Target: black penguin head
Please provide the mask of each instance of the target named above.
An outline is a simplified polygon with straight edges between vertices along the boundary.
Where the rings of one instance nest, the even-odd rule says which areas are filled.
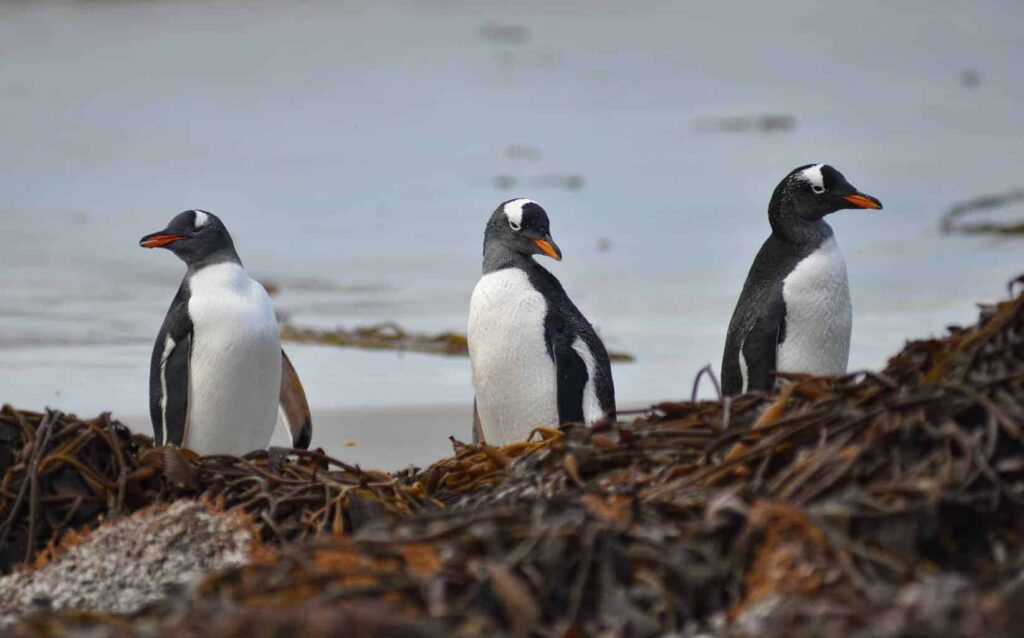
[[[488,244],[494,242],[523,255],[543,254],[561,261],[562,253],[551,237],[548,217],[544,209],[534,201],[527,199],[514,199],[502,203],[493,213],[488,222],[485,232],[485,251]]]
[[[163,230],[147,235],[140,239],[140,246],[148,248],[164,247],[168,249],[189,265],[197,264],[202,262],[237,261],[237,255],[234,249],[233,242],[226,228],[219,218],[211,213],[197,209],[182,212],[175,216]]]
[[[775,189],[768,209],[773,228],[778,224],[793,224],[802,221],[817,221],[827,215],[843,209],[882,209],[882,204],[877,198],[862,193],[849,183],[839,171],[827,164],[811,164],[796,168],[785,177]]]

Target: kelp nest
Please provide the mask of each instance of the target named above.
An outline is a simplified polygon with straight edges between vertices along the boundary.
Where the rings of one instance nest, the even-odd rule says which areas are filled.
[[[0,556],[6,569],[16,568],[70,530],[95,526],[155,503],[193,497],[231,514],[245,513],[268,548],[241,565],[209,572],[194,584],[127,614],[80,610],[35,612],[12,629],[20,636],[563,636],[778,636],[1024,636],[1024,296],[983,309],[976,326],[952,329],[945,338],[911,342],[880,372],[862,372],[835,379],[786,376],[775,393],[720,401],[662,403],[628,421],[537,431],[530,442],[499,448],[454,442],[454,455],[428,468],[395,474],[366,471],[320,453],[272,449],[240,457],[195,457],[184,451],[159,448],[105,416],[92,421],[5,409],[0,417]],[[52,544],[44,557],[61,555]]]

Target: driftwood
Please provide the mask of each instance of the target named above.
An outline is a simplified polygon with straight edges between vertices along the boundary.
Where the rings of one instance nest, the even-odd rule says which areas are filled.
[[[837,379],[787,377],[772,395],[749,395],[729,401],[660,403],[631,421],[537,432],[531,442],[499,448],[454,443],[456,455],[423,470],[390,475],[362,471],[313,452],[264,451],[239,459],[150,450],[143,437],[131,437],[106,420],[87,422],[6,410],[0,423],[1,532],[24,540],[14,559],[90,511],[116,513],[152,500],[203,494],[249,513],[278,551],[265,559],[211,574],[192,594],[174,596],[129,615],[55,613],[33,616],[17,628],[25,637],[88,630],[95,635],[310,636],[346,630],[362,635],[629,636],[979,636],[1024,634],[1024,577],[1024,296],[983,310],[978,324],[936,339],[911,343],[880,372],[861,372]],[[78,515],[67,515],[78,498]]]

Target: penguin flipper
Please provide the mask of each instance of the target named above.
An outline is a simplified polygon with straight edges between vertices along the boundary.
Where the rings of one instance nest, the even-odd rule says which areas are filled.
[[[476,400],[474,397],[473,410],[473,417],[472,440],[474,444],[485,443],[485,438],[483,434],[482,426]]]
[[[584,390],[589,377],[586,364],[572,346],[573,336],[562,330],[558,330],[552,334],[551,339],[552,356],[556,367],[557,401],[559,424],[572,423],[585,423],[583,404]]]
[[[156,445],[172,445],[180,447],[184,445],[188,415],[190,362],[192,337],[191,332],[178,342],[168,341],[173,344],[169,352],[165,353],[160,364],[161,394],[159,398],[160,414],[159,428],[154,428]]]
[[[182,446],[186,437],[190,381],[190,363],[193,327],[188,311],[188,285],[183,281],[170,305],[153,347],[150,370],[150,413],[155,446],[171,445]]]
[[[785,305],[780,292],[756,319],[741,346],[741,353],[746,364],[747,383],[744,392],[756,391],[769,392],[774,386],[774,374],[777,364],[777,347],[784,340],[785,328]]]
[[[312,436],[312,423],[310,409],[303,387],[296,371],[282,348],[282,368],[279,409],[286,426],[289,432],[293,448],[300,449],[308,449]]]

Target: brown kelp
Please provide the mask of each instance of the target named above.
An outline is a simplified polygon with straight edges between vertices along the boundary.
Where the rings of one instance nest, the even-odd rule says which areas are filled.
[[[365,510],[404,517],[423,504],[384,472],[364,471],[319,452],[273,448],[242,457],[220,456],[198,457],[187,450],[153,447],[151,438],[133,433],[107,414],[87,421],[52,411],[42,413],[19,411],[5,405],[0,416],[0,572],[30,561],[35,553],[70,530],[92,526],[103,519],[127,513],[154,503],[201,495],[227,509],[238,509],[251,515],[266,539],[279,542],[299,540],[316,534],[350,531],[360,525]]]
[[[468,342],[465,335],[453,332],[445,332],[429,335],[409,332],[393,322],[388,322],[349,329],[342,328],[326,329],[304,328],[285,322],[282,326],[282,339],[287,341],[377,350],[389,350],[453,356],[468,356]],[[636,358],[631,354],[619,352],[609,352],[610,360],[617,362],[633,362]]]
[[[1024,233],[1024,220],[1019,218],[1006,221],[991,220],[973,221],[964,221],[968,217],[1002,208],[1010,207],[1024,202],[1024,187],[1000,193],[984,195],[954,204],[942,216],[940,224],[941,231],[947,233],[1011,235],[1016,235]]]
[[[328,329],[300,328],[286,322],[282,327],[282,339],[287,341],[369,349],[391,350],[462,356],[469,352],[465,336],[449,332],[431,335],[409,333],[396,324],[389,322],[369,326],[359,327],[350,330],[342,328]]]
[[[1024,545],[1024,297],[984,308],[976,326],[952,329],[945,338],[912,342],[880,372],[861,372],[834,379],[788,376],[774,393],[720,401],[661,403],[627,421],[538,432],[531,442],[501,448],[455,443],[455,455],[428,468],[391,475],[364,472],[313,453],[263,452],[240,459],[189,457],[185,452],[138,451],[175,459],[156,464],[149,493],[161,498],[206,492],[250,513],[269,541],[283,541],[274,555],[209,575],[197,589],[127,615],[42,614],[18,627],[24,636],[88,629],[102,635],[162,634],[191,635],[320,635],[335,623],[352,623],[366,635],[655,636],[981,636],[1023,633]],[[24,482],[18,473],[4,483],[2,512],[19,529],[27,529],[29,508],[9,509]],[[36,444],[40,424],[25,429],[16,458],[27,467],[52,444]]]

